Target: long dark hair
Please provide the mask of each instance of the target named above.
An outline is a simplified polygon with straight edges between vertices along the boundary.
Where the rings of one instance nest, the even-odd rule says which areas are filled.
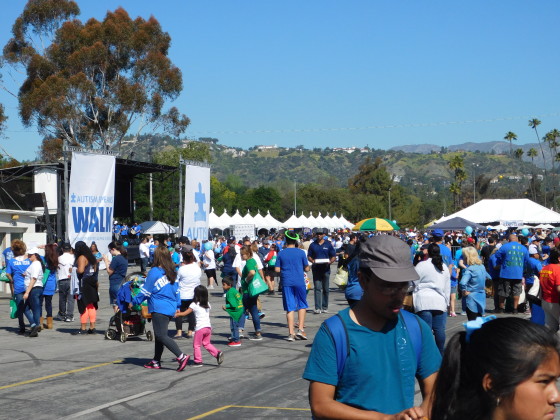
[[[50,243],[52,244],[47,244],[45,247],[45,259],[47,267],[51,270],[51,272],[57,269],[58,265],[58,246],[55,244]]]
[[[447,344],[434,389],[434,398],[431,420],[477,420],[490,419],[495,408],[500,402],[512,400],[517,386],[532,376],[535,371],[552,353],[560,354],[557,337],[545,327],[520,318],[508,317],[494,320],[483,324],[481,328],[473,332],[467,344],[465,332],[456,333]],[[491,389],[483,389],[483,377],[488,374],[491,380]]]
[[[97,265],[97,260],[93,254],[90,248],[86,244],[86,243],[82,241],[78,241],[74,246],[74,250],[75,260],[77,261],[80,256],[84,256],[88,261],[95,270]]]
[[[168,250],[165,246],[158,246],[154,251],[154,258],[153,267],[159,267],[163,269],[167,278],[171,284],[174,284],[177,276],[175,270],[174,264],[171,259],[171,256]]]
[[[439,245],[434,243],[430,243],[428,247],[428,255],[431,259],[431,261],[434,266],[439,272],[443,272],[443,259],[441,255],[441,251]]]
[[[209,308],[208,299],[208,291],[206,287],[202,285],[199,285],[195,287],[194,292],[193,302],[197,303],[200,307],[207,309]]]
[[[183,263],[188,264],[194,263],[196,259],[192,250],[187,250],[189,251],[182,251]]]
[[[116,249],[123,257],[127,258],[128,253],[126,248],[119,242],[111,242],[108,246],[109,250]]]

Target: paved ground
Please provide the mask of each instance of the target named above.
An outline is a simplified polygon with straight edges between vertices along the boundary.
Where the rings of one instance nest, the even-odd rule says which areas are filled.
[[[71,332],[79,328],[79,322],[69,323],[55,322],[55,329],[42,331],[37,339],[17,335],[17,321],[8,318],[8,296],[0,297],[0,418],[10,419],[25,418],[44,419],[85,417],[89,419],[152,418],[178,419],[275,418],[310,418],[307,397],[307,383],[301,376],[315,333],[327,314],[316,315],[308,312],[306,327],[309,341],[286,342],[287,331],[280,295],[262,297],[266,315],[263,321],[263,341],[256,342],[245,340],[240,348],[226,348],[227,338],[230,334],[228,317],[220,310],[223,300],[221,291],[215,289],[211,295],[213,332],[213,343],[225,353],[225,362],[219,367],[208,353],[203,353],[204,368],[189,367],[179,374],[175,371],[176,363],[171,361],[173,355],[165,349],[162,369],[158,371],[143,369],[142,365],[153,355],[153,343],[143,338],[131,338],[125,343],[105,340],[103,335],[112,312],[108,304],[108,277],[104,274],[100,276],[101,307],[98,313],[98,334],[91,336],[72,336]],[[346,307],[344,293],[331,288],[331,313]],[[460,328],[466,317],[448,318],[448,337]],[[192,355],[192,340],[183,338],[178,342],[184,352]],[[309,305],[313,305],[313,292],[309,293]],[[58,299],[55,295],[53,306],[58,308]],[[252,323],[248,321],[246,328],[252,332]]]

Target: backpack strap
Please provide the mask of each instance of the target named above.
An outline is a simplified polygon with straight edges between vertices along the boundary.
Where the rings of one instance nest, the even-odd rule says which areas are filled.
[[[401,310],[400,312],[404,321],[407,330],[416,356],[417,368],[420,364],[421,359],[422,341],[422,334],[420,325],[417,317],[413,314],[405,310]]]
[[[349,354],[349,339],[346,327],[342,319],[339,314],[331,317],[324,321],[334,341],[337,363],[337,374],[340,379],[347,358]]]

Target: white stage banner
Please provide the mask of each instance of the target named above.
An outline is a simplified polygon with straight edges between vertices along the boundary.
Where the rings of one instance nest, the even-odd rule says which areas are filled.
[[[115,169],[115,156],[109,156],[76,152],[72,152],[72,160],[69,190],[69,211],[67,223],[69,240],[73,247],[77,241],[84,241],[89,247],[94,240],[100,252],[105,253],[112,238],[112,232],[114,201]]]
[[[210,168],[187,164],[185,172],[185,199],[183,229],[183,235],[187,236],[190,240],[195,239],[199,241],[208,239],[210,195]]]

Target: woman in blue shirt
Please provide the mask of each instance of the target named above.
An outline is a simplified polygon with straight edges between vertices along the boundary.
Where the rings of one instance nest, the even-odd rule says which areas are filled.
[[[463,249],[463,258],[468,266],[463,272],[462,278],[460,282],[462,293],[466,301],[466,309],[468,320],[473,320],[480,316],[483,316],[485,312],[486,297],[485,286],[485,281],[491,278],[479,257],[475,248],[471,247],[467,247]]]
[[[189,357],[180,350],[175,340],[168,336],[168,326],[170,321],[175,315],[180,306],[181,302],[180,296],[178,288],[179,284],[176,280],[177,274],[169,252],[166,247],[157,247],[154,253],[154,261],[152,269],[149,272],[144,285],[140,290],[137,296],[133,298],[133,304],[140,304],[147,299],[148,303],[148,310],[151,314],[155,340],[155,347],[154,356],[152,360],[144,365],[145,368],[152,369],[161,369],[161,357],[165,346],[174,354],[179,365],[176,371],[182,371],[187,365]]]
[[[24,314],[30,324],[31,328],[35,327],[32,314],[30,308],[25,306],[24,296],[26,289],[24,277],[24,273],[31,264],[31,261],[26,256],[27,246],[22,240],[14,240],[11,245],[13,254],[13,258],[9,260],[7,264],[6,273],[10,281],[10,286],[18,308],[17,312],[19,325],[19,330],[18,334],[23,335],[25,332],[25,324],[23,318]]]
[[[128,264],[127,253],[126,248],[121,245],[114,242],[111,242],[108,247],[112,258],[110,262],[107,257],[104,257],[104,261],[107,268],[107,272],[109,276],[109,291],[110,303],[114,308],[116,313],[118,307],[116,301],[118,290],[127,274]]]

